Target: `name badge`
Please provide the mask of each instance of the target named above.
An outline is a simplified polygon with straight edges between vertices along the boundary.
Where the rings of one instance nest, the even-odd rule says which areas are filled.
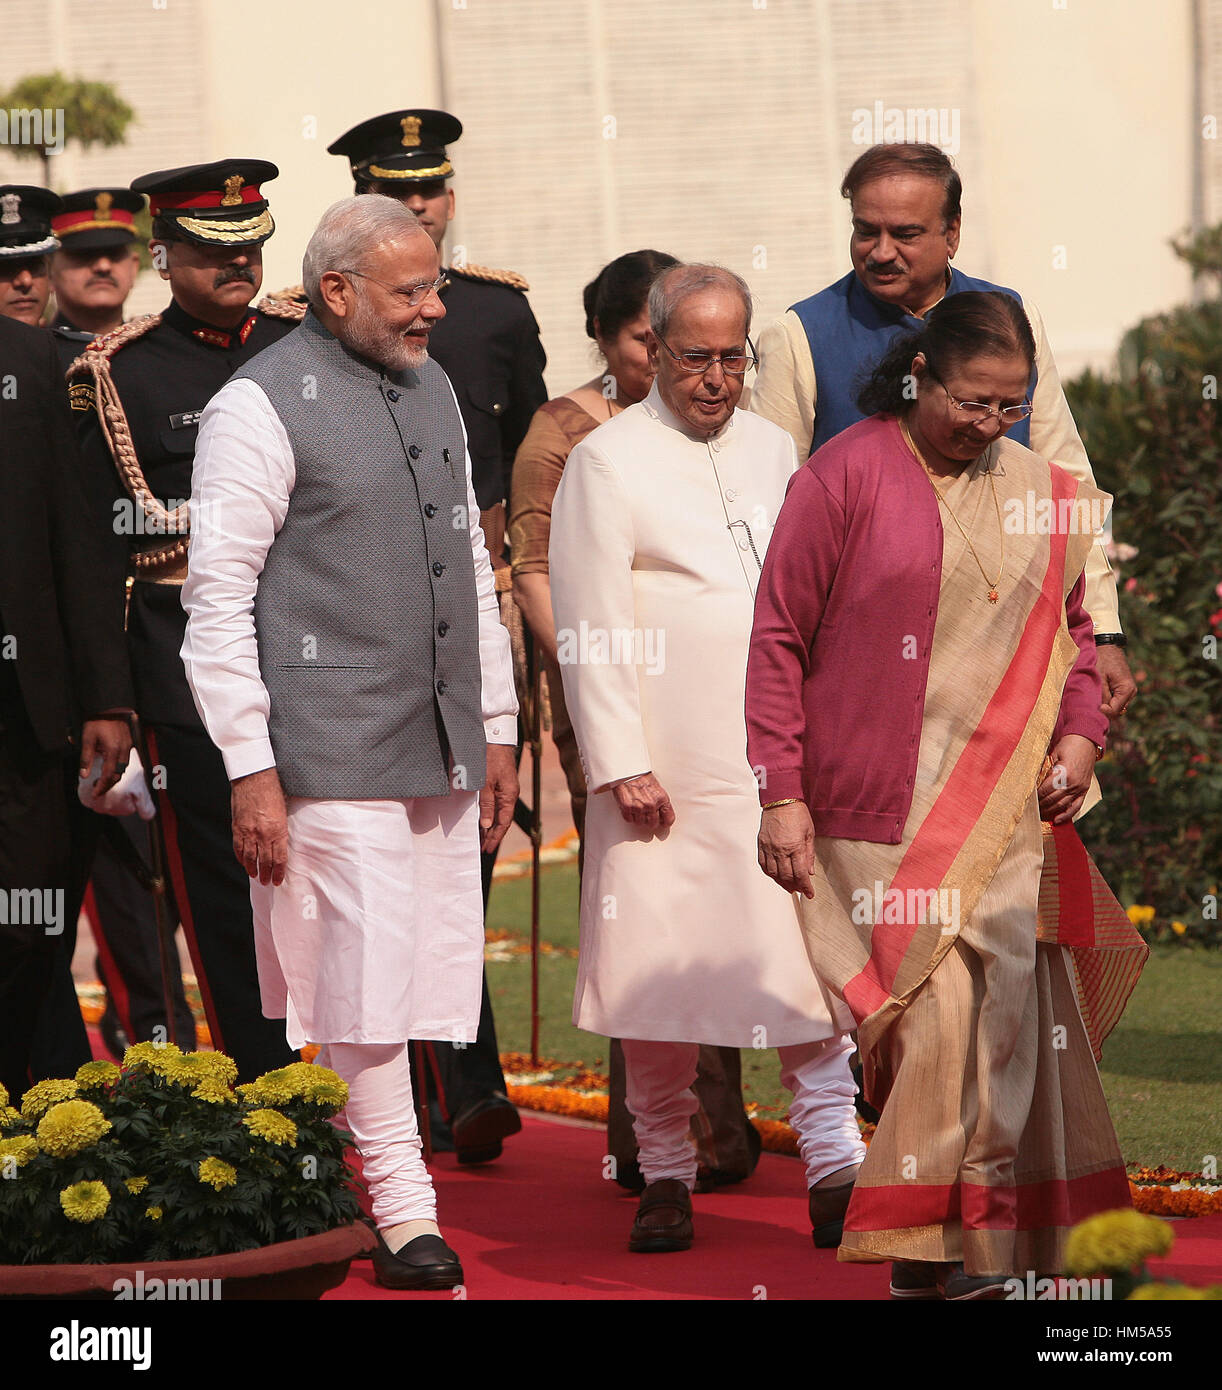
[[[203,414],[202,410],[198,410],[169,415],[169,422],[171,429],[176,430],[192,427],[198,424]]]

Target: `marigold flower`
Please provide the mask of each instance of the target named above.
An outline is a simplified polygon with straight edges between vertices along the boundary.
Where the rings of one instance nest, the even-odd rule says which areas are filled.
[[[141,1193],[148,1185],[148,1180],[147,1176],[135,1176],[125,1180],[125,1186],[128,1192],[134,1195]]]
[[[1154,906],[1134,904],[1127,909],[1127,914],[1132,924],[1139,927],[1153,920],[1156,914]]]
[[[198,1164],[198,1180],[202,1183],[211,1185],[218,1192],[224,1188],[235,1185],[237,1180],[236,1169],[231,1165],[215,1157],[207,1157]]]
[[[203,1081],[192,1090],[191,1095],[195,1099],[215,1104],[236,1104],[237,1098],[228,1087],[214,1079],[210,1078]]]
[[[63,1079],[47,1079],[34,1084],[25,1094],[22,1101],[21,1112],[23,1119],[28,1123],[33,1123],[55,1104],[72,1099],[80,1093],[76,1081]]]
[[[4,1167],[6,1159],[12,1158],[18,1167],[23,1166],[36,1156],[38,1152],[38,1146],[33,1136],[21,1135],[0,1142],[0,1170]]]
[[[103,1217],[110,1205],[110,1195],[103,1182],[92,1180],[75,1183],[60,1192],[60,1204],[67,1218],[73,1222],[88,1223]]]
[[[122,1064],[125,1069],[144,1067],[152,1068],[156,1064],[163,1062],[167,1056],[181,1056],[180,1049],[174,1044],[145,1041],[128,1047],[125,1051]]]
[[[1101,1213],[1080,1223],[1069,1232],[1066,1244],[1065,1260],[1067,1272],[1074,1277],[1088,1277],[1111,1271],[1130,1271],[1140,1266],[1147,1257],[1166,1255],[1175,1240],[1170,1225],[1161,1219],[1133,1210],[1120,1209]]]
[[[1186,933],[1187,927],[1185,923],[1177,919],[1171,921],[1171,926],[1174,933],[1178,935],[1182,935]]]
[[[147,1208],[144,1214],[145,1218],[155,1221],[160,1221],[163,1216],[163,1207],[155,1205]]]
[[[0,1130],[16,1128],[24,1123],[23,1118],[20,1111],[8,1105],[0,1105]]]
[[[71,1156],[93,1145],[113,1127],[96,1105],[84,1100],[69,1100],[52,1106],[40,1120],[36,1132],[39,1145],[43,1151],[58,1157]]]
[[[291,1119],[274,1110],[265,1108],[253,1111],[242,1119],[242,1124],[250,1130],[251,1134],[269,1143],[287,1145],[294,1145],[297,1141],[297,1127]]]
[[[99,1089],[113,1084],[119,1080],[121,1075],[120,1069],[114,1062],[104,1059],[100,1059],[83,1064],[75,1074],[75,1081],[80,1090]]]

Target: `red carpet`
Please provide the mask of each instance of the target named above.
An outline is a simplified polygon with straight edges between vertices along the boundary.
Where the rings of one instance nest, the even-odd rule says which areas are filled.
[[[502,1159],[480,1168],[460,1169],[451,1154],[436,1155],[432,1165],[444,1234],[464,1263],[466,1298],[482,1300],[888,1300],[889,1265],[841,1264],[833,1251],[817,1251],[811,1243],[802,1168],[796,1159],[764,1153],[754,1176],[745,1183],[694,1197],[696,1239],[690,1252],[634,1255],[626,1247],[637,1199],[602,1177],[604,1137],[600,1131],[523,1113],[523,1132],[507,1142]],[[1158,1262],[1158,1277],[1199,1285],[1222,1281],[1222,1216],[1173,1222],[1177,1238],[1171,1259]],[[375,1284],[370,1263],[361,1261],[329,1299],[451,1299],[451,1293],[394,1293]]]

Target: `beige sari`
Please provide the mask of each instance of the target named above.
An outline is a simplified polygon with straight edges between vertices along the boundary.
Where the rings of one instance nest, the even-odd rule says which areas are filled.
[[[1001,571],[1003,538],[987,474],[991,469],[1004,522],[1013,498],[1026,510],[1027,497],[1105,502],[1105,497],[1013,442],[1003,440],[940,491],[974,545],[979,565],[944,507],[943,567],[912,806],[898,846],[817,837],[814,900],[800,902],[808,950],[821,977],[854,1010],[868,1100],[883,1112],[847,1213],[841,1260],[963,1261],[967,1274],[1058,1273],[1065,1229],[1096,1210],[1130,1205],[1124,1167],[1095,1066],[1099,1045],[1135,983],[1147,950],[1098,875],[1071,827],[1041,827],[1036,793],[1067,677],[1078,651],[1065,620],[1065,598],[1083,568],[1092,533],[1006,531],[999,604],[989,603],[986,579]]]

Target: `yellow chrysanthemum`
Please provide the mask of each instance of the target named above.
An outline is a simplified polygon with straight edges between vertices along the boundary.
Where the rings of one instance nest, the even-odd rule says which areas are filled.
[[[33,1136],[21,1135],[0,1142],[0,1170],[4,1168],[6,1159],[13,1159],[18,1167],[23,1166],[38,1154],[38,1146]],[[1,1170],[0,1177],[5,1176]]]
[[[237,1098],[229,1088],[215,1080],[210,1078],[202,1082],[191,1091],[192,1098],[215,1104],[236,1104]]]
[[[60,1192],[60,1204],[67,1218],[73,1222],[87,1223],[97,1220],[105,1214],[110,1204],[110,1195],[103,1182],[92,1180],[75,1183]]]
[[[125,1180],[125,1186],[128,1192],[134,1195],[143,1192],[148,1185],[148,1180],[147,1176],[135,1176]]]
[[[99,1108],[90,1102],[78,1099],[62,1102],[51,1107],[39,1122],[36,1132],[39,1146],[45,1152],[57,1157],[71,1156],[93,1145],[107,1133],[112,1127]]]
[[[238,1073],[237,1064],[226,1054],[219,1052],[211,1052],[199,1054],[207,1059],[211,1075],[218,1083],[230,1088],[236,1080]]]
[[[23,1119],[28,1123],[33,1123],[55,1104],[72,1099],[78,1095],[79,1091],[76,1081],[63,1079],[47,1079],[34,1084],[25,1094],[22,1101],[21,1112]]]
[[[294,1088],[287,1074],[287,1069],[279,1069],[264,1074],[255,1081],[238,1088],[243,1097],[251,1102],[262,1105],[276,1105],[288,1103],[294,1098]]]
[[[99,1089],[113,1084],[118,1081],[121,1075],[120,1068],[112,1061],[100,1059],[86,1063],[79,1067],[75,1075],[76,1084],[80,1090]]]
[[[159,1072],[170,1060],[181,1056],[180,1049],[174,1044],[146,1041],[129,1046],[124,1053],[123,1064],[124,1069],[136,1069],[145,1068]]]
[[[291,1119],[272,1109],[259,1109],[244,1117],[242,1122],[253,1135],[269,1143],[285,1145],[294,1145],[297,1140],[297,1127]]]
[[[1173,1283],[1147,1283],[1138,1286],[1128,1297],[1128,1301],[1213,1301],[1222,1299],[1222,1287],[1216,1286],[1205,1288],[1199,1288]]]
[[[209,1184],[218,1192],[224,1188],[235,1185],[237,1180],[236,1168],[215,1157],[208,1157],[200,1162],[198,1169],[198,1178],[201,1183]]]
[[[1166,1255],[1175,1240],[1172,1230],[1166,1221],[1131,1210],[1123,1209],[1105,1212],[1084,1221],[1071,1230],[1067,1239],[1065,1256],[1067,1272],[1074,1277],[1090,1277],[1109,1272],[1130,1271],[1141,1265],[1147,1257]]]
[[[147,1208],[144,1214],[146,1219],[156,1221],[160,1221],[163,1216],[163,1211],[162,1207],[154,1205]]]

